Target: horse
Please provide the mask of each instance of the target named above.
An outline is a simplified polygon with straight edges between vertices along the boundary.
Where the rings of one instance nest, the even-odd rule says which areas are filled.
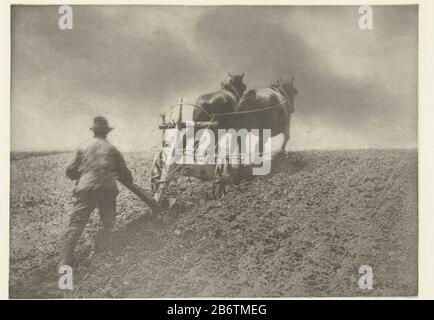
[[[197,122],[206,122],[213,120],[211,115],[225,114],[224,119],[218,119],[218,128],[227,128],[231,126],[231,118],[226,115],[232,115],[246,88],[246,86],[243,82],[244,73],[240,75],[232,75],[228,73],[230,79],[226,82],[221,82],[221,89],[218,91],[202,95],[195,101],[192,117],[192,121]],[[162,151],[156,155],[151,173],[151,187],[154,193],[154,198],[159,205],[164,198],[163,194],[167,184],[168,177],[176,168],[176,163],[166,164],[167,154]],[[183,146],[187,146],[186,139],[186,134],[183,137]],[[182,119],[182,111],[178,115],[179,119]],[[168,151],[173,155],[174,149]],[[216,130],[216,127],[211,130]],[[197,146],[195,141],[195,148]]]
[[[279,152],[285,154],[286,145],[290,137],[290,123],[291,115],[295,109],[294,103],[295,97],[298,93],[297,89],[294,86],[294,77],[289,81],[283,81],[280,79],[269,87],[257,90],[249,90],[241,99],[235,111],[234,126],[238,129],[271,129],[271,136],[273,137],[281,133],[285,136]]]
[[[230,113],[234,112],[247,86],[243,82],[244,72],[240,75],[232,75],[228,72],[229,80],[225,83],[221,81],[221,90],[214,92],[202,95],[198,98],[195,104],[196,107],[193,113],[193,121],[197,122],[202,121],[210,121],[210,115],[215,115],[225,113]],[[219,128],[227,128],[231,127],[231,117],[225,117],[219,120]]]

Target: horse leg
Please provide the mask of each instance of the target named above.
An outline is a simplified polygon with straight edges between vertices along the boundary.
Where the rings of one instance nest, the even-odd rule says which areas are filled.
[[[285,151],[287,143],[288,142],[290,137],[289,130],[289,126],[290,125],[286,126],[283,132],[284,136],[284,138],[283,142],[281,146],[280,152],[281,154],[285,154]]]

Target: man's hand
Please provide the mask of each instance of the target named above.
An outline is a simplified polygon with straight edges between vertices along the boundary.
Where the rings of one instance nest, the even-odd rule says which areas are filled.
[[[67,167],[66,172],[67,177],[68,177],[72,180],[76,180],[80,178],[80,174],[78,170],[79,167],[81,162],[81,154],[79,150],[78,149],[73,160]]]
[[[77,171],[69,170],[67,169],[66,173],[67,177],[71,179],[71,180],[75,180],[79,179],[80,175]]]

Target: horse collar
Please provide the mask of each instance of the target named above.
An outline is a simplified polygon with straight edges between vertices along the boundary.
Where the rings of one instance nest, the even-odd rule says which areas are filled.
[[[282,87],[272,86],[272,89],[284,96],[285,99],[288,100],[289,100],[289,98],[287,93]]]

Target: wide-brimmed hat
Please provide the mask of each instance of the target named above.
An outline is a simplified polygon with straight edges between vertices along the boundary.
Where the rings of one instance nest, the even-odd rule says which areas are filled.
[[[94,118],[94,125],[90,129],[95,132],[108,132],[114,129],[108,125],[108,122],[106,118],[101,116],[99,116]]]

